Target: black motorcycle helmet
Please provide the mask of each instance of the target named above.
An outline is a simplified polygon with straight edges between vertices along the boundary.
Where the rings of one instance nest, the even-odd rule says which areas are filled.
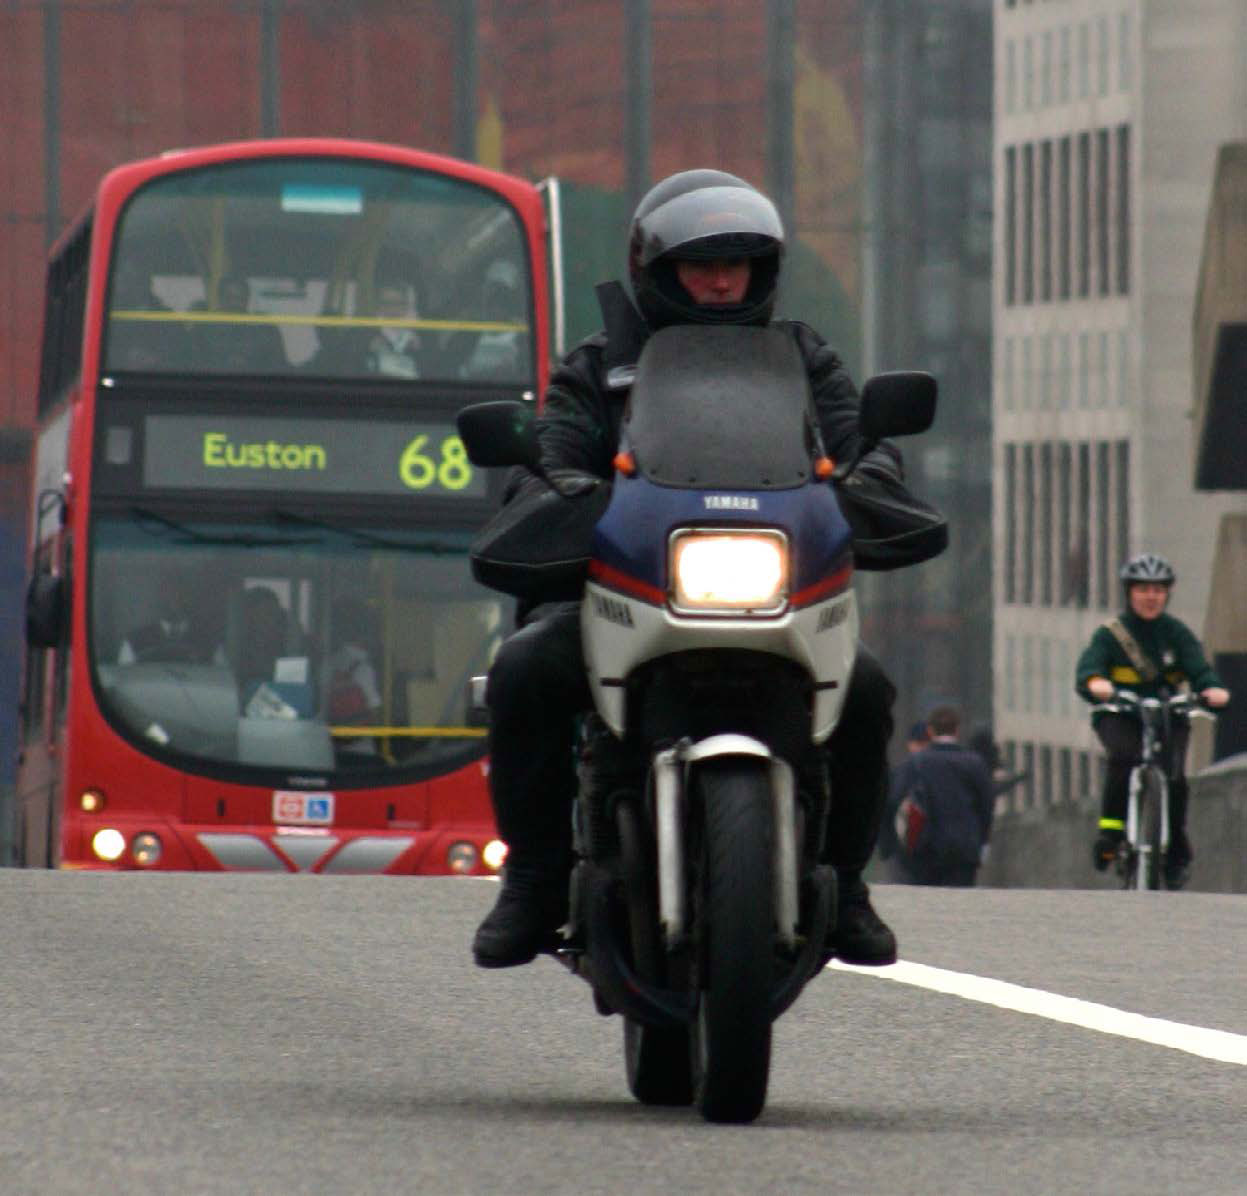
[[[677,173],[656,184],[637,205],[630,227],[628,254],[629,275],[635,299],[651,330],[677,323],[765,324],[769,322],[775,302],[784,242],[783,228],[774,204],[755,188],[735,175],[711,169],[696,169]],[[676,278],[675,263],[682,259],[749,258],[751,278],[742,303],[712,306],[697,304]]]
[[[1153,583],[1171,587],[1176,581],[1176,573],[1167,560],[1154,553],[1142,553],[1131,558],[1120,568],[1119,577],[1127,594],[1132,584]]]

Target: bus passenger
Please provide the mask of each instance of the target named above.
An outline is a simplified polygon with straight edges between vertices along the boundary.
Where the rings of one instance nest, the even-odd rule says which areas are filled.
[[[170,570],[153,592],[158,605],[155,617],[129,631],[121,643],[116,661],[122,665],[153,662],[202,663],[210,660],[211,652],[201,635],[197,620],[193,618],[192,587],[185,575],[177,570]]]
[[[326,669],[326,717],[331,726],[376,725],[381,717],[382,701],[371,649],[371,616],[367,604],[360,598],[345,595],[334,603],[331,618],[331,650]],[[376,744],[370,737],[336,740],[336,746],[340,752],[376,755]]]
[[[106,360],[106,369],[125,371],[183,371],[189,367],[189,345],[186,328],[181,321],[166,318],[171,310],[152,290],[152,275],[132,259],[122,258],[112,280]]]
[[[221,322],[197,322],[193,327],[194,362],[197,369],[210,373],[255,374],[283,373],[289,368],[280,331],[272,325],[228,320]],[[226,275],[219,280],[216,312],[229,316],[250,313],[250,284],[247,278],[236,275]]]
[[[415,288],[410,284],[392,280],[378,282],[376,302],[377,318],[404,322],[381,326],[368,341],[364,365],[367,373],[414,380],[420,376],[416,355],[421,343],[419,334],[405,322],[417,318],[417,306]]]

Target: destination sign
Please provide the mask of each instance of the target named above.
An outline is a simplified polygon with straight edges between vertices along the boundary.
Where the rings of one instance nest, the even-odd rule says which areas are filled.
[[[478,498],[486,495],[486,474],[471,465],[452,421],[420,423],[198,415],[148,415],[144,421],[143,480],[145,487],[168,489],[215,489],[350,493],[372,495],[429,495]]]

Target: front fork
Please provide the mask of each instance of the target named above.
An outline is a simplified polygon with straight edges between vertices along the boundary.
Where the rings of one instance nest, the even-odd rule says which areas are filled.
[[[1126,839],[1133,850],[1145,855],[1150,853],[1150,844],[1140,842],[1141,830],[1140,803],[1145,767],[1136,765],[1130,772],[1126,825]],[[1160,848],[1162,853],[1167,850],[1170,840],[1170,817],[1167,779],[1158,768],[1155,772],[1160,780]]]
[[[789,950],[796,947],[799,916],[798,846],[796,840],[795,779],[792,767],[758,740],[739,734],[718,734],[696,742],[685,740],[656,754],[652,763],[657,845],[659,918],[668,951],[683,945],[687,935],[687,894],[683,830],[685,822],[686,798],[692,767],[706,760],[729,757],[765,759],[769,765],[773,801],[774,907],[778,938]]]

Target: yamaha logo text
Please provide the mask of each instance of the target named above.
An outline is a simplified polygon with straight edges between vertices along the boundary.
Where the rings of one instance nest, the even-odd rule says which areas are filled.
[[[759,511],[759,503],[757,497],[745,496],[719,495],[705,495],[704,499],[705,507],[711,510],[736,510]]]

